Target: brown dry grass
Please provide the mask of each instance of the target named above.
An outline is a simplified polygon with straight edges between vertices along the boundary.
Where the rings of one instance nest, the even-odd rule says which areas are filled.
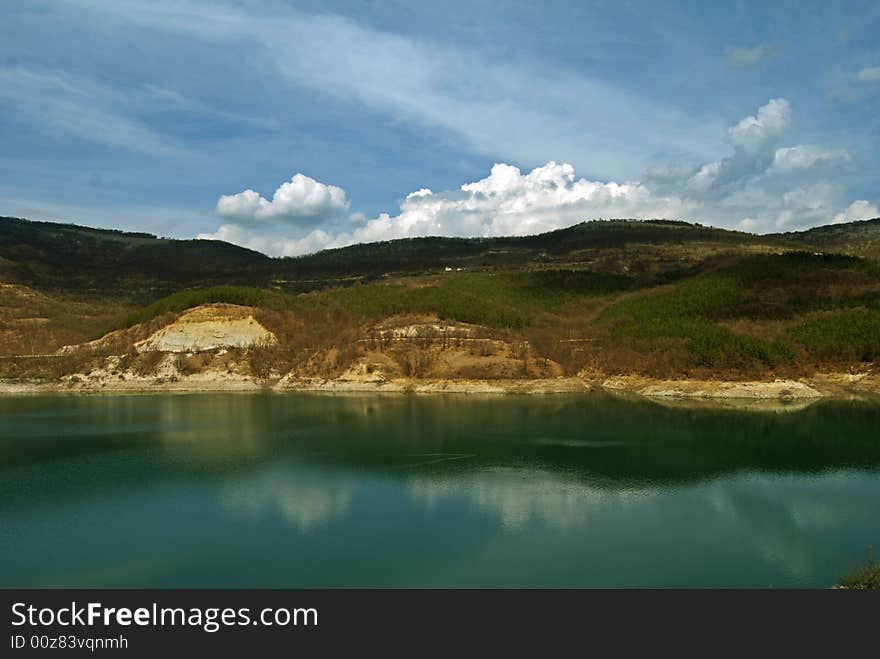
[[[0,356],[29,354],[33,355],[50,354],[64,345],[80,343],[95,338],[120,314],[128,311],[130,307],[112,300],[98,300],[49,295],[24,286],[0,283]]]

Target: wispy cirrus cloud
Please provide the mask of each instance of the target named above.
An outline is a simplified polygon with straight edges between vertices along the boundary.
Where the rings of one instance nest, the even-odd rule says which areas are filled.
[[[132,105],[138,94],[127,94],[82,77],[55,72],[28,69],[20,66],[0,67],[0,98],[5,104],[5,111],[13,114],[20,121],[41,126],[47,133],[140,153],[160,155],[181,155],[185,150],[166,136],[154,130],[133,116]]]
[[[712,136],[720,128],[713,119],[705,119],[602,78],[535,58],[510,58],[480,49],[478,44],[465,48],[375,29],[338,15],[279,11],[269,19],[230,4],[125,0],[110,2],[84,2],[82,8],[95,12],[98,22],[157,32],[188,35],[208,43],[255,44],[254,54],[277,79],[277,84],[298,87],[345,102],[353,102],[398,120],[445,133],[479,154],[537,165],[554,157],[616,178],[636,175],[652,158],[671,151],[701,158],[716,152]]]

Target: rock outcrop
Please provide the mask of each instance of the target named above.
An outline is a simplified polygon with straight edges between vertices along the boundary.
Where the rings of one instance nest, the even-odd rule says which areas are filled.
[[[227,304],[211,304],[201,306],[188,310],[175,321],[157,331],[145,339],[136,343],[135,347],[138,352],[158,351],[171,352],[195,352],[219,348],[246,347],[276,343],[276,336],[260,324],[254,317],[252,308]]]

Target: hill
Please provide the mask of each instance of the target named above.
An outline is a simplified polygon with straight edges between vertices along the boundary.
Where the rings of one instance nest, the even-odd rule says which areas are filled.
[[[295,258],[271,258],[257,252],[220,241],[166,239],[146,234],[0,217],[0,274],[4,281],[47,290],[97,296],[111,295],[144,304],[185,287],[228,284],[278,288],[296,292],[389,276],[423,274],[449,267],[484,271],[548,267],[591,268],[616,272],[632,267],[663,270],[712,252],[762,247],[769,249],[793,243],[786,237],[768,238],[681,222],[620,220],[586,222],[564,229],[533,236],[492,238],[413,238],[344,247]],[[641,246],[637,265],[631,249]]]
[[[167,239],[148,234],[0,217],[0,276],[4,282],[85,295],[121,297],[144,304],[182,288],[225,284],[280,288],[294,293],[384,277],[425,274],[449,267],[483,271],[553,268],[588,268],[605,272],[641,271],[666,272],[684,264],[693,265],[714,254],[799,249],[844,253],[880,261],[880,219],[825,226],[798,232],[758,235],[675,221],[606,220],[584,222],[570,227],[533,236],[485,238],[454,238],[432,237],[403,239],[330,249],[300,257],[272,258],[258,252],[220,241]]]
[[[98,297],[110,295],[138,302],[147,302],[185,287],[225,283],[268,283],[265,274],[270,259],[260,253],[220,241],[162,239],[152,235],[47,222],[33,222],[16,218],[2,217],[0,221],[0,276],[4,282],[21,284],[52,292],[67,292]]]
[[[620,220],[588,222],[536,236],[475,239],[419,238],[345,247],[296,258],[273,258],[219,241],[171,240],[148,235],[0,218],[0,355],[11,356],[0,364],[0,377],[58,378],[93,370],[125,381],[129,371],[147,378],[154,368],[166,374],[223,369],[240,377],[301,382],[316,378],[398,382],[403,378],[484,381],[507,379],[638,377],[683,379],[765,379],[800,377],[823,372],[870,372],[880,355],[880,267],[872,241],[880,220],[823,227],[804,232],[761,236],[680,222]],[[164,357],[141,353],[134,344],[174,324],[189,308],[204,307],[206,315],[219,304],[242,306],[273,338],[272,345],[229,344],[197,356]],[[111,331],[114,339],[84,344]],[[64,344],[83,344],[57,353]],[[12,355],[45,355],[15,360]]]
[[[773,237],[814,246],[819,249],[869,258],[875,260],[880,260],[880,218],[821,226],[803,231],[779,234]]]
[[[591,261],[597,250],[607,252],[635,245],[665,246],[701,243],[728,246],[756,245],[769,242],[759,236],[676,221],[654,220],[609,220],[585,222],[566,228],[532,236],[485,238],[441,238],[437,237],[415,238],[356,245],[323,251],[311,255],[281,260],[281,270],[292,275],[313,276],[329,276],[342,272],[361,275],[421,271],[445,267],[496,268],[522,268],[532,264],[575,264],[582,261]],[[785,239],[774,239],[770,243],[786,243]]]

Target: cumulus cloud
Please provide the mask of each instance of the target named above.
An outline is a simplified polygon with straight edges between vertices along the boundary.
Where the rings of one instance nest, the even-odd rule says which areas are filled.
[[[876,82],[880,81],[880,66],[876,66],[874,67],[867,67],[863,68],[857,72],[856,77],[857,81],[865,83],[872,82]]]
[[[576,177],[574,169],[570,164],[558,164],[552,161],[525,174],[518,167],[500,163],[493,166],[488,177],[463,185],[456,191],[438,193],[422,190],[416,195],[410,195],[402,202],[398,216],[381,215],[342,240],[358,242],[383,239],[393,236],[458,235],[479,236],[524,235],[555,229],[579,221],[585,217],[679,217],[685,210],[680,200],[652,195],[648,189],[637,183],[598,182]]]
[[[272,221],[306,225],[316,224],[336,218],[348,211],[350,203],[344,190],[336,186],[323,184],[298,172],[291,179],[277,188],[270,201],[251,189],[232,195],[221,196],[216,205],[216,212],[219,216],[232,221],[245,224]]]
[[[775,149],[783,133],[790,123],[791,112],[789,102],[783,98],[777,98],[760,107],[757,113],[741,120],[727,130],[727,141],[733,148],[733,154],[720,160],[703,164],[691,175],[683,179],[667,176],[663,183],[685,196],[704,201],[711,199],[717,200],[730,193],[732,187],[766,171],[772,164],[775,158]]]
[[[743,67],[752,67],[770,58],[777,52],[778,48],[773,44],[760,44],[753,47],[742,47],[729,49],[727,55],[728,63],[734,66]]]
[[[838,223],[875,218],[880,217],[880,209],[877,204],[873,204],[866,200],[855,201],[834,217],[834,222]]]
[[[496,163],[487,177],[463,184],[457,190],[435,192],[425,187],[409,194],[400,202],[398,214],[383,213],[371,220],[348,214],[349,204],[345,191],[298,174],[278,189],[270,202],[252,190],[219,198],[216,211],[226,222],[216,232],[199,237],[224,239],[275,255],[296,255],[356,243],[424,236],[457,236],[480,237],[533,234],[553,230],[591,218],[688,219],[724,227],[758,231],[790,230],[841,218],[878,214],[874,205],[859,201],[840,211],[846,172],[854,166],[848,152],[809,144],[785,146],[780,143],[792,117],[789,101],[776,97],[728,129],[725,138],[732,152],[725,158],[696,165],[671,165],[652,169],[643,182],[604,182],[578,177],[572,164],[552,162],[525,172],[510,164]],[[300,228],[298,236],[279,230]]]
[[[678,176],[668,172],[658,178],[647,177],[653,193],[661,191],[668,195],[677,196],[699,206],[698,219],[707,223],[753,231],[788,230],[830,221],[835,213],[847,173],[854,168],[852,158],[845,150],[809,145],[781,146],[782,138],[791,121],[791,106],[785,98],[769,100],[755,115],[746,117],[728,129],[727,140],[733,149],[733,154],[719,160],[703,164],[692,173],[682,169]]]
[[[791,112],[789,102],[783,98],[776,98],[771,100],[759,109],[756,115],[747,117],[728,129],[728,139],[733,146],[750,154],[756,154],[775,142],[781,135],[790,122]]]
[[[323,228],[317,228],[305,236],[280,240],[267,236],[254,235],[242,223],[233,221],[220,227],[217,232],[199,237],[222,239],[277,254],[295,255],[326,247],[418,236],[493,236],[534,234],[570,225],[589,217],[682,217],[693,209],[680,199],[653,194],[640,183],[598,182],[576,177],[572,165],[550,162],[527,173],[514,166],[500,163],[493,166],[488,177],[463,185],[457,190],[436,193],[424,188],[406,196],[396,216],[385,213],[364,222],[350,221],[334,234]],[[259,203],[250,196],[241,199],[241,205],[248,209],[259,208]],[[234,220],[237,216],[231,213],[224,217]]]
[[[338,241],[334,235],[322,229],[314,229],[303,237],[299,238],[286,237],[282,232],[284,228],[275,225],[267,231],[255,231],[253,227],[245,227],[231,222],[220,226],[216,231],[197,234],[198,239],[220,240],[243,246],[274,256],[293,256],[315,252],[336,245]]]

